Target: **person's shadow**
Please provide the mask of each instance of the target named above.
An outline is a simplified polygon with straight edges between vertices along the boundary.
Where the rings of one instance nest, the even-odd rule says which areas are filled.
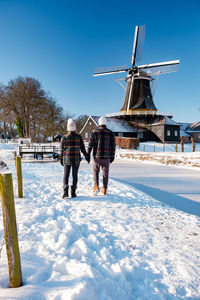
[[[198,202],[191,200],[187,199],[184,197],[177,195],[172,192],[172,193],[164,191],[141,184],[136,183],[132,183],[122,180],[116,179],[118,178],[112,178],[114,179],[121,182],[133,187],[139,190],[152,197],[156,200],[162,202],[162,203],[177,209],[184,212],[195,215],[199,217],[200,217],[200,202]]]

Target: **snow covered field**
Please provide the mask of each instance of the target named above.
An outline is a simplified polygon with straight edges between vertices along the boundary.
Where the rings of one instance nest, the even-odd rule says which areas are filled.
[[[61,198],[63,169],[59,163],[23,163],[24,199],[15,198],[16,211],[23,278],[24,285],[16,289],[9,289],[6,250],[4,246],[0,260],[0,299],[14,299],[87,300],[166,299],[200,299],[200,219],[196,216],[185,213],[165,205],[136,189],[111,179],[107,196],[100,195],[94,198],[91,194],[93,183],[91,172],[85,171],[80,168],[77,198],[64,200]],[[17,196],[15,167],[13,160],[13,145],[9,144],[5,145],[0,144],[0,158],[6,162],[13,173],[14,190]],[[0,242],[3,235],[2,215],[0,210]]]

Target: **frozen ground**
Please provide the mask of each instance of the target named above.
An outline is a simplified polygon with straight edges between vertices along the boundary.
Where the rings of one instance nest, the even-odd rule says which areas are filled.
[[[107,196],[100,195],[96,197],[91,196],[91,190],[93,185],[91,172],[81,167],[79,176],[78,197],[74,199],[61,200],[63,168],[57,163],[40,164],[23,163],[24,199],[15,198],[19,240],[24,285],[17,289],[8,289],[9,282],[7,266],[6,251],[4,246],[0,260],[0,299],[20,299],[24,300],[39,299],[72,300],[147,299],[200,299],[200,221],[199,217],[173,208],[129,185],[111,179]],[[12,158],[12,146],[7,150],[0,145],[0,155],[7,163],[13,174],[15,196],[17,194],[15,168]],[[2,216],[0,211],[0,238],[3,234]]]

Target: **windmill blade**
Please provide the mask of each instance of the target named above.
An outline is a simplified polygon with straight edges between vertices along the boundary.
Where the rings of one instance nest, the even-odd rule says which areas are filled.
[[[145,70],[146,73],[151,76],[154,75],[166,74],[169,73],[176,72],[178,67],[178,64],[174,65],[169,65],[165,66],[157,67],[146,69]]]
[[[131,68],[126,67],[128,66],[126,65],[122,65],[124,66],[110,67],[104,68],[100,68],[96,69],[93,75],[94,76],[98,76],[112,74],[126,72]]]
[[[132,66],[135,66],[136,55],[137,47],[138,38],[139,30],[139,26],[136,26],[135,29],[134,41],[133,46],[132,59],[131,64],[132,62]]]
[[[135,66],[136,62],[140,61],[142,57],[144,45],[145,31],[145,27],[144,25],[142,26],[136,26],[135,31],[134,41],[133,45],[132,62],[132,66]]]
[[[180,62],[180,60],[172,60],[174,61],[169,61],[157,63],[142,65],[138,66],[137,69],[149,69],[154,68],[167,66],[174,65],[178,65]]]

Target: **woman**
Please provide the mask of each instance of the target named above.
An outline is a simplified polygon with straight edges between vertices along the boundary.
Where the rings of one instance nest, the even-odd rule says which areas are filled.
[[[76,131],[76,126],[75,122],[71,119],[68,119],[67,127],[68,133],[64,136],[61,139],[61,152],[60,161],[64,168],[63,187],[64,191],[63,195],[63,199],[68,197],[69,184],[69,180],[70,170],[72,167],[72,177],[73,179],[71,187],[71,197],[76,197],[76,191],[78,179],[78,172],[81,159],[81,151],[89,163],[89,158],[85,149],[84,143],[82,137],[74,131]]]

